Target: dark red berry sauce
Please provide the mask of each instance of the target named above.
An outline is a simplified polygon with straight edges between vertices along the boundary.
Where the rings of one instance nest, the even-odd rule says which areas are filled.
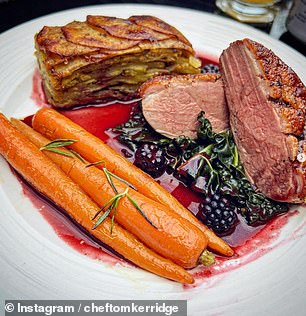
[[[67,216],[65,215],[64,211],[56,207],[35,191],[31,186],[27,185],[21,177],[17,175],[18,180],[22,183],[23,193],[30,199],[34,206],[53,228],[57,235],[70,246],[82,254],[96,260],[100,260],[109,264],[129,264],[124,260],[116,256],[102,244],[90,237],[76,224]]]
[[[243,265],[258,258],[272,249],[271,243],[275,247],[281,243],[273,243],[278,239],[282,227],[286,225],[290,217],[296,215],[298,211],[291,211],[270,221],[267,225],[255,228],[248,226],[242,219],[235,230],[231,235],[223,238],[235,249],[235,256],[231,258],[216,256],[216,264],[208,268],[198,267],[192,272],[196,280],[195,284],[186,288],[197,286],[202,283],[210,277],[222,274],[228,271],[238,268]],[[53,205],[41,197],[26,184],[21,181],[25,195],[31,200],[33,204],[40,212],[53,228],[60,238],[79,252],[92,258],[98,260],[111,264],[129,264],[124,260],[115,256],[107,250],[99,243],[87,235],[75,224]],[[62,115],[63,114],[105,142],[123,156],[127,149],[116,139],[117,135],[113,134],[109,129],[125,122],[129,119],[131,112],[137,108],[138,101],[125,104],[118,103],[90,106],[69,110],[61,110]],[[203,197],[191,190],[176,178],[165,173],[157,179],[156,179],[164,188],[170,192],[187,208],[195,214],[198,212],[199,205]],[[38,107],[44,107],[48,106],[42,87],[41,80],[38,70],[35,70],[33,77],[33,83],[32,98],[36,103]],[[217,58],[200,56],[204,64],[213,64],[217,65]],[[29,125],[32,117],[27,117],[25,120]]]
[[[31,97],[32,99],[38,107],[50,107],[50,106],[47,101],[42,84],[42,79],[38,68],[36,68],[33,74],[32,79],[32,90]]]

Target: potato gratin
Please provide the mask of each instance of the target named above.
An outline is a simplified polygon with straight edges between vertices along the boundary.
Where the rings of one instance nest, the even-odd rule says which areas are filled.
[[[82,104],[104,102],[115,99],[124,101],[137,97],[137,88],[148,79],[160,74],[192,74],[199,73],[201,64],[197,58],[190,42],[176,29],[158,18],[150,16],[132,16],[128,19],[100,16],[88,16],[85,22],[74,21],[62,27],[51,27],[45,26],[36,36],[35,42],[36,46],[36,54],[43,79],[44,89],[49,103],[57,107],[68,107]]]

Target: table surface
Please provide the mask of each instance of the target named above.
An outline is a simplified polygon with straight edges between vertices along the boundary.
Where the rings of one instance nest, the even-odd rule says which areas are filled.
[[[194,9],[220,15],[223,14],[215,7],[215,0],[133,0],[135,1],[117,0],[108,1],[102,0],[97,1],[95,0],[53,0],[49,1],[35,0],[0,0],[0,33],[5,31],[19,24],[41,16],[59,11],[82,6],[99,4],[130,3],[140,3],[166,5],[176,6]],[[290,0],[283,0],[280,12],[284,13],[278,15],[273,24],[265,25],[252,25],[257,28],[258,28],[274,37],[279,39],[300,52],[306,56],[306,46],[294,38],[285,28],[285,20]]]

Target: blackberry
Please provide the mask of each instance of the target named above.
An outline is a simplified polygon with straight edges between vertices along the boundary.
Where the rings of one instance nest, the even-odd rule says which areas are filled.
[[[219,236],[226,236],[232,233],[238,223],[238,218],[236,212],[236,207],[226,198],[217,193],[210,197],[206,197],[200,207],[197,217],[205,224],[211,229]]]
[[[214,64],[207,64],[203,66],[201,70],[202,73],[214,73],[219,74],[220,72],[219,66],[218,66]]]
[[[141,169],[149,174],[153,177],[156,178],[160,176],[165,172],[167,165],[167,161],[166,161],[164,152],[161,148],[154,144],[150,143],[143,143],[136,151],[135,156],[135,160],[134,164]]]

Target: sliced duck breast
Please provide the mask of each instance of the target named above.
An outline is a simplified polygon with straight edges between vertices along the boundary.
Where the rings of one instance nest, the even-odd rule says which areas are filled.
[[[233,42],[228,48],[224,50],[220,58],[221,68],[230,115],[230,125],[233,131],[241,161],[249,179],[263,194],[274,200],[297,203],[305,202],[306,190],[306,153],[305,130],[306,98],[306,88],[295,72],[271,51],[262,45],[249,39]]]
[[[144,116],[150,125],[158,132],[170,138],[174,138],[182,135],[195,138],[198,124],[197,117],[200,112],[204,111],[206,116],[211,122],[214,131],[219,132],[226,130],[229,126],[228,119],[228,110],[225,99],[223,84],[219,74],[199,74],[197,75],[159,76],[147,81],[140,87],[139,92],[142,99],[142,108]]]

